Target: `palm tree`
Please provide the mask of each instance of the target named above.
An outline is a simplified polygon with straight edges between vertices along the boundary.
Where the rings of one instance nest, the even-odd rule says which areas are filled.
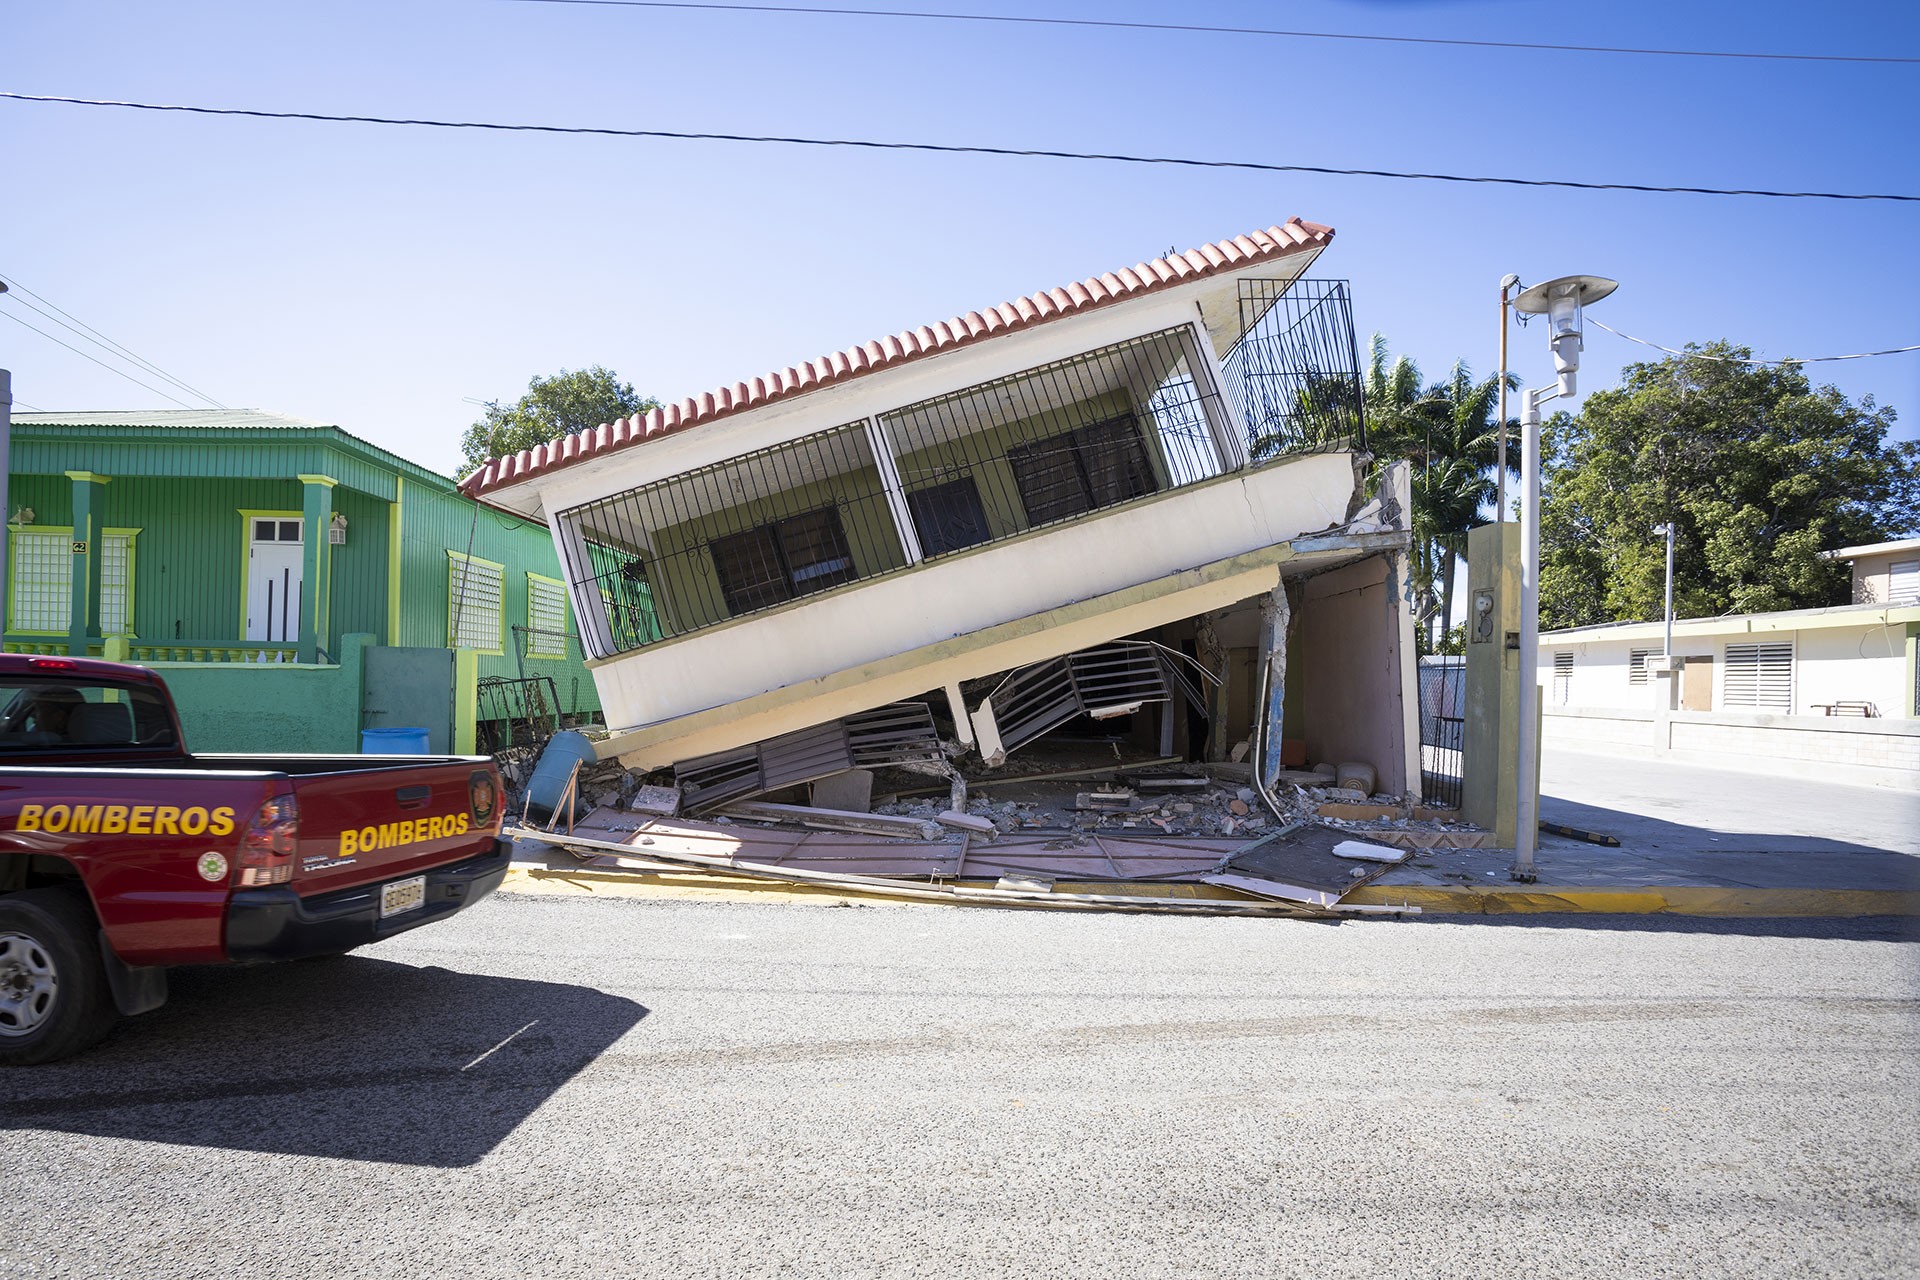
[[[1421,619],[1428,626],[1427,651],[1437,651],[1451,619],[1457,560],[1465,555],[1467,531],[1487,521],[1480,513],[1495,502],[1498,430],[1495,420],[1499,388],[1497,376],[1475,384],[1465,361],[1456,361],[1448,378],[1421,391],[1419,367],[1405,355],[1389,363],[1385,339],[1377,334],[1372,338],[1369,366],[1364,383],[1370,443],[1377,457],[1406,459],[1411,463],[1413,572]]]

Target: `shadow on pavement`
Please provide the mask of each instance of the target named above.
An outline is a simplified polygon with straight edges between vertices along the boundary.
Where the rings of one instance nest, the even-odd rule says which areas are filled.
[[[1403,923],[1465,925],[1523,929],[1570,929],[1618,932],[1681,933],[1795,939],[1920,943],[1920,918],[1879,916],[1851,918],[1747,918],[1646,914],[1540,913],[1542,914],[1433,914],[1403,918]]]
[[[449,1167],[476,1164],[551,1096],[648,1014],[644,1005],[586,987],[473,974],[350,956],[332,960],[258,967],[175,969],[170,1003],[152,1014],[124,1021],[103,1045],[69,1062],[0,1072],[0,1130],[30,1129],[205,1147]]]
[[[1731,829],[1721,826],[1691,825],[1638,812],[1564,800],[1543,791],[1540,801],[1540,816],[1544,820],[1617,837],[1626,850],[1714,854],[1760,852],[1786,854],[1869,854],[1906,859],[1915,869],[1916,880],[1920,883],[1920,858],[1894,850],[1841,838]],[[1597,847],[1541,833],[1541,847],[1574,848]],[[1835,812],[1829,816],[1837,835],[1843,833],[1849,815]],[[1767,813],[1752,813],[1744,825],[1765,827]],[[1644,802],[1649,810],[1661,807],[1657,798]]]

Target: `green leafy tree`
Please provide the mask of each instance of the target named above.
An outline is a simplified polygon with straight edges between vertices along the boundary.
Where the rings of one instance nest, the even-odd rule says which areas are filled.
[[[642,396],[607,369],[596,365],[570,372],[563,368],[556,376],[531,378],[528,392],[512,405],[488,400],[483,418],[471,425],[462,438],[463,474],[475,470],[487,461],[659,407],[658,401]]]
[[[1621,387],[1591,394],[1577,415],[1558,414],[1546,425],[1543,472],[1541,618],[1543,628],[1655,619],[1664,615],[1665,540],[1652,527],[1672,520],[1676,530],[1675,611],[1679,618],[1828,606],[1847,601],[1847,566],[1817,558],[1820,551],[1902,536],[1920,521],[1920,445],[1886,439],[1896,415],[1867,396],[1857,407],[1832,386],[1814,387],[1798,365],[1749,365],[1750,348],[1719,342],[1688,348],[1689,355],[1628,367]]]

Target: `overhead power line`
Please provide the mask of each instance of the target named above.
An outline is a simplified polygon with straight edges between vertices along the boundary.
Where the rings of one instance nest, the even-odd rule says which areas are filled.
[[[1509,50],[1771,61],[1920,65],[1920,57],[1813,54],[1586,45],[1447,38],[1075,18],[811,6],[698,3],[693,0],[507,0],[513,3],[600,7],[889,18],[1156,31]]]
[[[0,91],[0,99],[230,117],[573,135],[749,143],[1076,160],[1148,165],[1545,188],[1768,198],[1920,203],[1920,195],[1676,186],[1419,172],[1025,148],[848,139],[466,121],[208,107],[90,99]]]
[[[0,314],[51,341],[97,364],[111,372],[185,408],[192,409],[197,407],[179,399],[174,396],[98,359],[92,355],[29,323],[9,310],[0,310]]]
[[[1668,347],[1624,333],[1588,316],[1586,321],[1624,340],[1684,358],[1752,365],[1797,365],[1810,363],[1852,360],[1920,351],[1920,344],[1867,352],[1830,356],[1772,359],[1748,358],[1714,355]]]
[[[0,279],[6,282],[15,301],[113,356],[162,379],[168,383],[219,408],[227,408],[220,401],[174,376],[58,307],[49,300],[27,288],[13,277],[0,273]],[[27,298],[37,299],[37,305]]]

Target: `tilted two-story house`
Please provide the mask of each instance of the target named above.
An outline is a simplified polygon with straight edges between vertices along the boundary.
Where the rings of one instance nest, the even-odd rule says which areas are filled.
[[[1418,789],[1404,473],[1380,474],[1367,458],[1347,288],[1301,277],[1334,236],[1330,228],[1295,221],[878,340],[489,463],[461,482],[468,495],[550,526],[612,735],[602,751],[636,767],[678,766],[772,745],[902,700],[924,700],[951,735],[994,759],[1071,710],[1119,715],[1152,700],[1153,676],[1100,684],[1093,655],[1137,654],[1164,679],[1191,668],[1204,728],[1162,705],[1161,741],[1196,757],[1251,742],[1274,769],[1291,743],[1314,759],[1366,761],[1393,792]]]

